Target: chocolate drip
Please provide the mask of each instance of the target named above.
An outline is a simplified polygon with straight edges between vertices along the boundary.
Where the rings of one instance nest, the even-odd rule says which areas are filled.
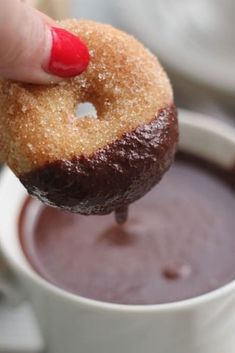
[[[115,211],[115,219],[118,225],[119,224],[123,224],[127,221],[128,215],[128,206],[124,206],[117,208]]]

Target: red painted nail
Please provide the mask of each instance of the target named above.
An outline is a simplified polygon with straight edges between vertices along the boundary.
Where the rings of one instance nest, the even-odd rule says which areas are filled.
[[[89,63],[90,58],[88,49],[86,45],[80,39],[80,38],[69,32],[61,28],[51,27],[52,39],[52,46],[51,55],[48,66],[48,71],[54,75],[62,77],[70,77],[75,76],[83,72],[87,67]]]

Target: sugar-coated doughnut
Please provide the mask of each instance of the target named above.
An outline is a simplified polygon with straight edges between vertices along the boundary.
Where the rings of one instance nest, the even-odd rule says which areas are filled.
[[[1,80],[0,87],[0,151],[2,157],[32,195],[51,205],[84,214],[105,214],[117,209],[121,209],[141,197],[159,181],[172,162],[176,148],[178,132],[176,112],[171,86],[166,74],[155,57],[135,39],[127,34],[110,26],[91,21],[63,20],[60,25],[78,35],[88,45],[91,59],[88,69],[80,75],[56,85],[40,86],[13,82],[8,80]],[[75,118],[75,111],[77,103],[90,102],[95,106],[98,118],[93,117]]]

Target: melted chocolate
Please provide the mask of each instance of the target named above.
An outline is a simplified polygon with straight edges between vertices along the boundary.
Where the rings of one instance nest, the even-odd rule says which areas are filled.
[[[115,210],[115,219],[118,225],[119,224],[123,224],[127,221],[128,217],[128,206],[123,206],[125,207],[121,207]]]
[[[128,221],[120,226],[116,224],[113,215],[87,217],[68,213],[42,205],[37,200],[28,200],[22,212],[20,223],[20,238],[25,253],[30,263],[41,276],[65,290],[87,297],[109,302],[128,304],[154,304],[176,301],[196,296],[213,290],[235,279],[235,182],[234,173],[219,168],[212,164],[191,156],[179,155],[172,167],[159,184],[149,193],[130,207]]]
[[[92,156],[88,158],[83,156],[75,157],[70,160],[59,160],[48,164],[27,174],[19,176],[21,181],[27,189],[30,194],[35,196],[45,203],[65,209],[74,212],[84,214],[107,214],[117,209],[128,205],[141,197],[151,189],[155,184],[159,182],[164,173],[170,166],[174,157],[178,138],[177,113],[174,105],[162,110],[150,123],[139,127],[135,130],[127,133],[117,140],[98,151]]]

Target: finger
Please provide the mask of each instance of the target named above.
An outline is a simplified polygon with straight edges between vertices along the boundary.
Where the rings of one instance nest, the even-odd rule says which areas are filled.
[[[17,0],[9,0],[7,1],[0,1],[0,76],[16,80],[35,83],[44,83],[57,82],[63,77],[70,77],[78,74],[85,70],[89,62],[89,53],[85,44],[76,36],[60,28],[56,28],[56,24],[50,19],[33,8]]]

